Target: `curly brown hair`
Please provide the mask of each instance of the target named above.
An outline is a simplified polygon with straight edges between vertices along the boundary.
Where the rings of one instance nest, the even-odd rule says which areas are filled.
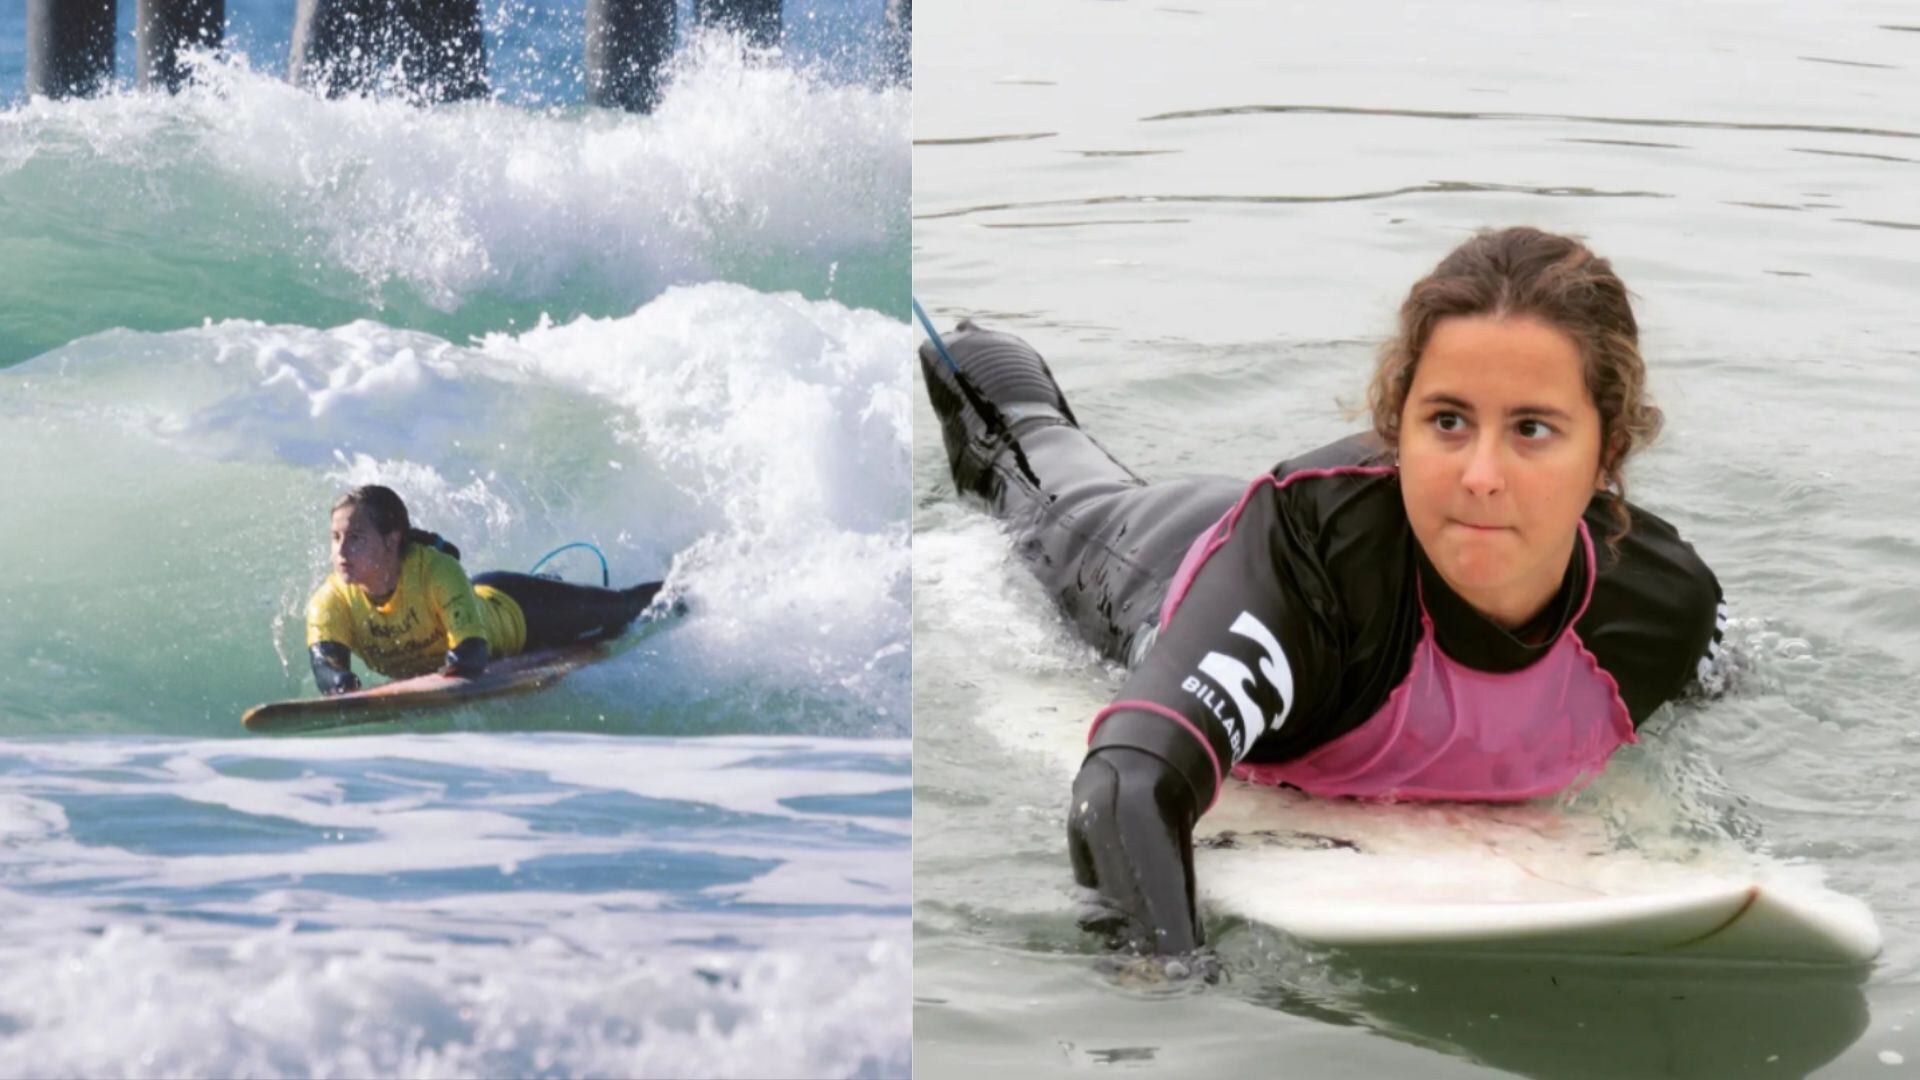
[[[1529,227],[1482,231],[1453,250],[1429,274],[1414,285],[1400,308],[1397,334],[1383,345],[1366,395],[1374,432],[1387,446],[1398,446],[1401,416],[1420,357],[1440,320],[1456,316],[1533,317],[1561,330],[1576,343],[1584,363],[1584,382],[1601,420],[1601,467],[1607,489],[1616,496],[1610,511],[1615,527],[1605,540],[1612,547],[1630,528],[1622,468],[1629,457],[1654,439],[1662,426],[1662,412],[1647,398],[1645,365],[1638,346],[1638,329],[1626,287],[1606,259],[1596,255],[1579,240]]]

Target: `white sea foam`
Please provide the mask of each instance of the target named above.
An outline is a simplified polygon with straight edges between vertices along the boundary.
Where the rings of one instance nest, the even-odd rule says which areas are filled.
[[[459,739],[401,736],[371,741],[42,741],[0,744],[0,912],[11,932],[0,943],[0,1075],[902,1075],[908,1070],[910,959],[905,818],[839,800],[905,790],[906,742],[755,738],[684,740],[542,736]],[[207,854],[156,854],[144,815],[123,812],[128,798],[163,799],[227,817],[176,827],[165,840],[208,849]],[[541,815],[580,798],[613,800],[595,828]],[[574,881],[510,883],[541,861],[581,868]],[[327,834],[324,843],[288,833],[272,850],[257,850],[261,834],[291,820]],[[737,868],[703,887],[704,859]]]
[[[0,972],[0,1074],[27,1075],[426,1077],[489,1075],[906,1075],[906,1006],[912,981],[905,933],[857,947],[679,950],[668,954],[620,950],[587,956],[550,942],[516,950],[405,941],[307,940],[272,930],[245,936],[228,948],[212,948],[124,924],[93,938],[72,938]]]
[[[715,650],[752,657],[790,679],[822,679],[864,695],[905,678],[910,554],[906,520],[908,427],[905,327],[872,314],[787,297],[768,298],[736,286],[673,290],[628,320],[582,319],[563,327],[544,326],[517,337],[489,334],[481,351],[616,403],[630,419],[632,438],[712,527],[681,555],[675,570],[708,598],[699,632]],[[904,717],[904,695],[881,704]]]
[[[921,510],[923,526],[915,536],[913,571],[923,633],[936,640],[965,644],[968,664],[1027,675],[1091,674],[1100,661],[1094,650],[1076,637],[1036,580],[1009,547],[1005,529],[990,518],[950,503]]]
[[[637,300],[671,283],[726,276],[736,264],[770,260],[823,268],[836,259],[904,240],[911,174],[907,147],[911,97],[905,90],[836,85],[794,67],[753,61],[723,35],[701,36],[677,57],[666,97],[651,115],[580,109],[537,111],[486,101],[427,110],[373,97],[326,101],[237,61],[201,64],[197,81],[176,97],[126,93],[87,101],[33,101],[0,114],[0,194],[109,230],[180,232],[179,242],[211,245],[229,259],[263,256],[354,276],[373,303],[397,285],[434,308],[449,312],[481,293],[523,299],[552,297],[570,282],[591,281],[597,290]]]

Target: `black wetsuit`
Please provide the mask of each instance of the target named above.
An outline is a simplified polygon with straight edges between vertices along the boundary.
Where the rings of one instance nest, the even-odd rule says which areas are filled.
[[[577,584],[517,572],[493,571],[474,576],[472,584],[492,587],[514,599],[521,609],[526,623],[525,651],[550,648],[585,641],[618,636],[649,607],[665,583],[653,582],[618,590]]]
[[[1133,669],[1115,705],[1102,714],[1090,741],[1089,766],[1106,755],[1141,774],[1169,825],[1187,832],[1236,762],[1264,779],[1331,793],[1424,797],[1532,797],[1528,779],[1553,778],[1578,763],[1597,763],[1663,703],[1683,693],[1717,647],[1721,592],[1712,574],[1667,522],[1629,505],[1633,528],[1610,550],[1612,495],[1596,495],[1559,592],[1532,624],[1510,634],[1453,593],[1426,560],[1408,525],[1395,471],[1371,436],[1357,436],[1282,463],[1252,484],[1222,478],[1148,484],[1115,461],[1079,427],[1044,363],[1025,341],[963,325],[945,344],[965,377],[957,378],[929,341],[920,352],[957,487],[985,499],[1010,524],[1017,548],[1084,638]],[[1375,759],[1408,754],[1417,723],[1491,726],[1485,718],[1447,716],[1455,692],[1513,692],[1515,700],[1537,700],[1548,669],[1565,671],[1571,696],[1586,695],[1564,741],[1541,752],[1545,763],[1525,763],[1530,746],[1512,748],[1520,777],[1501,775],[1507,763],[1491,759],[1481,772],[1464,749],[1446,761],[1437,749],[1382,779]],[[1090,885],[1102,853],[1075,847],[1076,871]],[[1451,794],[1424,785],[1438,774],[1455,786]],[[1347,789],[1327,779],[1344,769],[1355,778]],[[1084,769],[1075,806],[1089,806]],[[1123,860],[1108,872],[1140,873]]]
[[[457,581],[472,605],[476,589],[491,589],[511,600],[524,624],[524,638],[515,646],[511,639],[521,636],[513,632],[506,647],[526,652],[615,637],[647,610],[663,587],[663,582],[650,582],[620,590],[569,583],[522,573],[497,571],[475,575],[469,584],[458,568],[448,564],[443,572]],[[351,667],[352,647],[336,637],[352,640],[350,633],[340,632],[352,619],[336,620],[335,629],[314,631],[310,612],[310,632],[324,635],[309,645],[310,661],[318,689],[324,695],[352,692],[361,686]],[[464,635],[445,654],[439,670],[443,673],[472,679],[480,675],[497,655],[484,633]],[[459,550],[435,534],[419,531],[415,544],[458,562]],[[479,629],[478,615],[461,623]],[[326,597],[331,581],[319,594]]]

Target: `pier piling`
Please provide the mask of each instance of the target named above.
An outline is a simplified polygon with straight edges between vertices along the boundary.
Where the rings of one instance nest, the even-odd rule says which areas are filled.
[[[56,98],[93,96],[108,86],[114,76],[116,0],[27,0],[27,93]]]
[[[479,0],[298,0],[289,65],[289,80],[332,96],[396,89],[428,103],[454,101],[486,96],[489,89]]]
[[[177,57],[182,50],[193,48],[219,48],[224,40],[225,0],[140,0],[137,17],[138,81],[142,88],[161,87],[172,93],[180,88],[186,74]]]
[[[695,0],[696,22],[702,26],[722,26],[740,33],[757,48],[769,49],[779,45],[782,27],[781,0]]]
[[[650,111],[659,101],[662,71],[674,48],[676,19],[674,0],[588,0],[585,40],[587,101],[592,105],[641,112]]]

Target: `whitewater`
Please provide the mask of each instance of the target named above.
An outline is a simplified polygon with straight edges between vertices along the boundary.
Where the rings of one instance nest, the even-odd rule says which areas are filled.
[[[577,4],[487,4],[493,97],[430,111],[376,98],[323,101],[284,84],[284,4],[230,3],[230,56],[199,58],[193,85],[173,99],[124,89],[92,101],[25,100],[18,51],[0,54],[0,450],[6,461],[0,547],[0,1075],[900,1075],[909,1069],[910,573],[906,290],[909,92],[877,78],[872,15],[847,4],[789,10],[786,48],[770,55],[689,28],[659,110],[637,117],[580,105]],[[606,552],[616,584],[663,578],[692,614],[548,691],[340,737],[265,740],[242,735],[238,715],[256,702],[310,694],[302,613],[327,568],[327,508],[348,486],[392,485],[420,523],[458,543],[469,571],[523,570],[560,543],[587,539]],[[574,552],[553,565],[571,580],[597,580],[598,565]],[[22,40],[17,9],[0,18],[7,50]]]

